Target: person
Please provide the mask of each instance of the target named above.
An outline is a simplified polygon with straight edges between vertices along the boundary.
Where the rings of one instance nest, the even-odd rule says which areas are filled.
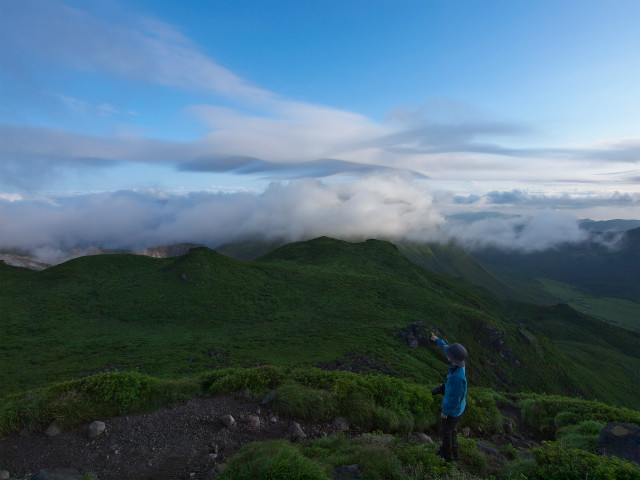
[[[466,349],[458,343],[449,345],[432,333],[431,340],[439,344],[451,364],[447,373],[442,403],[440,433],[443,442],[437,454],[447,461],[459,461],[459,448],[457,438],[457,424],[466,406],[467,383],[465,370],[467,355]]]

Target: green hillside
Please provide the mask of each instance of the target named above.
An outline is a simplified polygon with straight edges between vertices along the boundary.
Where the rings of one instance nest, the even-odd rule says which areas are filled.
[[[3,368],[0,379],[7,394],[108,369],[135,369],[159,377],[176,378],[226,366],[275,365],[285,367],[354,363],[353,368],[384,372],[428,385],[438,383],[447,366],[443,353],[432,345],[410,348],[393,333],[418,320],[439,329],[447,339],[465,344],[471,355],[467,374],[471,383],[508,391],[532,391],[584,396],[634,408],[640,407],[637,373],[640,369],[637,349],[632,348],[639,336],[561,307],[553,309],[524,304],[505,303],[484,291],[480,291],[422,269],[407,260],[392,243],[371,240],[357,244],[323,238],[288,245],[254,261],[239,261],[202,247],[178,258],[158,259],[132,255],[107,255],[79,258],[38,273],[0,264],[0,300]],[[588,375],[595,357],[600,362],[601,376]],[[607,367],[626,365],[608,376]]]

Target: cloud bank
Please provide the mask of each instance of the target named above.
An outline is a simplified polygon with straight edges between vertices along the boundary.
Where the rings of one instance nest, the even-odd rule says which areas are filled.
[[[0,251],[28,251],[41,261],[54,262],[65,253],[78,248],[136,249],[183,242],[204,244],[214,248],[220,244],[247,239],[281,240],[287,242],[309,239],[324,235],[349,240],[379,239],[436,242],[456,241],[470,249],[491,246],[529,251],[550,248],[559,243],[583,241],[586,237],[574,217],[547,209],[532,217],[519,216],[488,218],[470,223],[446,218],[423,182],[407,176],[371,175],[352,182],[327,182],[311,179],[272,183],[263,193],[195,193],[179,195],[150,190],[110,192],[62,197],[54,200],[0,197]]]

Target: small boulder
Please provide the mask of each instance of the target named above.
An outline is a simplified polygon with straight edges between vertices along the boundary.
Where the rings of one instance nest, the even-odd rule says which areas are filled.
[[[220,420],[226,427],[230,427],[236,423],[236,422],[233,416],[229,414],[228,414],[221,417]]]
[[[252,428],[260,428],[260,427],[262,423],[260,417],[256,415],[248,415],[245,419],[245,421],[248,426]]]
[[[616,422],[608,422],[602,430],[596,444],[598,454],[612,455],[624,459],[640,464],[640,427],[633,425]]]
[[[306,433],[302,430],[301,426],[296,422],[294,422],[289,428],[289,437],[291,441],[296,441],[307,437]]]
[[[476,446],[477,450],[484,454],[485,456],[489,456],[502,461],[506,462],[507,458],[500,452],[495,448],[488,444],[482,441],[477,441]]]
[[[105,430],[106,426],[104,422],[100,421],[93,421],[89,426],[89,439],[94,439],[101,435]]]
[[[470,437],[471,430],[470,427],[464,427],[461,431],[463,437],[468,438]]]
[[[57,422],[58,421],[53,421],[48,427],[45,432],[46,437],[54,437],[60,435],[61,431],[61,430]]]
[[[424,433],[420,432],[415,432],[411,434],[410,439],[415,441],[420,444],[432,444],[435,442],[429,436]]]
[[[355,465],[346,465],[335,467],[333,476],[331,480],[360,480],[363,478],[363,474],[360,470],[358,465],[354,464]]]
[[[339,431],[345,431],[349,429],[350,427],[348,420],[344,417],[335,417],[334,421],[333,422],[333,426]]]
[[[10,473],[6,470],[0,470],[0,480],[9,480],[10,476]]]
[[[268,392],[262,401],[261,404],[264,405],[268,404],[274,397],[276,392],[274,391],[276,390],[271,390],[273,391]]]
[[[70,468],[66,468],[64,469],[43,469],[39,471],[30,478],[30,480],[82,480],[83,476],[76,469]]]

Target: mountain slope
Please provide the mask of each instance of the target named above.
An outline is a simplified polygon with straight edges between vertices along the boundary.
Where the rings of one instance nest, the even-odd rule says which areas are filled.
[[[438,329],[448,340],[463,343],[471,353],[468,372],[470,382],[503,390],[526,390],[583,395],[617,404],[638,405],[640,397],[635,375],[622,369],[614,381],[631,385],[630,390],[618,390],[606,375],[594,382],[582,375],[591,360],[581,352],[596,348],[605,364],[623,362],[631,368],[640,368],[637,353],[620,344],[603,344],[592,341],[608,331],[620,336],[622,331],[588,318],[592,337],[576,338],[573,350],[564,348],[565,337],[555,341],[553,327],[536,331],[537,324],[561,325],[576,312],[521,305],[527,316],[514,316],[519,304],[505,304],[485,291],[477,291],[411,264],[391,243],[372,240],[356,244],[323,238],[287,245],[253,262],[238,261],[205,248],[193,249],[181,257],[160,259],[131,255],[105,255],[79,258],[37,273],[0,264],[0,302],[2,338],[0,353],[5,364],[0,380],[8,393],[105,369],[139,369],[150,374],[173,377],[229,365],[326,365],[358,356],[370,367],[426,383],[438,383],[447,366],[442,352],[434,346],[410,348],[393,334],[418,320]]]

